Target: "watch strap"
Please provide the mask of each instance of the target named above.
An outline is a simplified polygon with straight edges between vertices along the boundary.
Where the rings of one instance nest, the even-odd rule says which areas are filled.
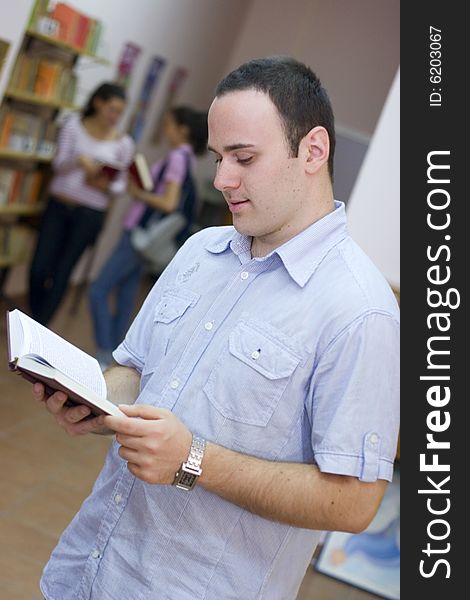
[[[201,466],[206,446],[206,439],[193,435],[190,449],[187,460],[181,466],[176,474],[173,484],[180,489],[188,491],[194,488],[198,477],[202,474],[202,470]]]

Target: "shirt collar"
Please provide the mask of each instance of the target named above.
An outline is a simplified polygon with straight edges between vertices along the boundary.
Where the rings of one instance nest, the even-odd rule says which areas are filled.
[[[345,206],[343,202],[335,201],[335,209],[275,250],[267,256],[278,255],[290,276],[300,287],[304,287],[322,260],[330,250],[348,235],[346,221]],[[212,253],[219,254],[230,248],[238,257],[251,251],[251,237],[243,235],[232,229],[232,235],[208,243],[205,248]]]

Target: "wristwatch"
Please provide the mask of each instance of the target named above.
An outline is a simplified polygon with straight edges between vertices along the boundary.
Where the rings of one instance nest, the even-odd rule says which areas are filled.
[[[173,484],[178,488],[187,491],[192,490],[195,486],[198,478],[202,473],[201,465],[206,447],[206,440],[202,438],[193,435],[190,449],[187,461],[182,464],[175,476]]]

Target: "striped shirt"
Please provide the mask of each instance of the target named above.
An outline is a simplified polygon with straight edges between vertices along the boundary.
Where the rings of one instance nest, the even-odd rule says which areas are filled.
[[[49,187],[49,194],[73,200],[78,204],[102,211],[106,210],[109,202],[109,195],[87,184],[85,172],[77,163],[79,156],[84,155],[93,160],[114,165],[125,168],[131,163],[134,153],[134,142],[128,135],[124,135],[117,139],[111,140],[99,140],[90,135],[83,125],[79,115],[73,114],[67,118],[60,130],[57,143],[57,151],[52,163],[54,175]],[[110,186],[110,194],[119,194],[125,192],[128,176],[124,173],[117,176]]]
[[[182,185],[187,172],[188,158],[189,155],[190,164],[191,166],[194,157],[193,150],[189,144],[183,144],[178,147],[170,151],[165,159],[156,162],[152,165],[151,170],[152,179],[155,179],[163,165],[164,160],[167,164],[162,179],[159,183],[154,191],[155,194],[164,194],[166,185],[172,182]],[[142,201],[134,200],[124,218],[124,229],[131,230],[137,225],[144,214],[148,205]]]
[[[194,433],[227,448],[264,459],[318,465],[320,471],[353,476],[365,481],[391,480],[397,441],[399,409],[398,387],[399,347],[398,306],[387,282],[347,233],[344,205],[338,202],[335,210],[265,257],[252,258],[249,239],[229,227],[206,228],[189,239],[155,284],[122,343],[114,353],[116,360],[141,372],[141,390],[137,402],[169,409]],[[294,600],[321,533],[262,518],[198,486],[190,494],[169,485],[152,485],[134,477],[118,454],[119,444],[114,442],[92,492],[61,538],[43,574],[41,589],[49,600]]]

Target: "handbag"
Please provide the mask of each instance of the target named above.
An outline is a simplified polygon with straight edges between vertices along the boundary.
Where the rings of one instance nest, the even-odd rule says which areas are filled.
[[[149,269],[158,272],[167,265],[190,234],[190,230],[193,220],[197,202],[197,196],[196,187],[190,170],[190,159],[189,154],[186,158],[187,164],[186,175],[182,185],[179,207],[177,211],[164,216],[148,207],[139,225],[131,229],[130,240],[133,247],[146,262]],[[164,163],[155,180],[155,187],[163,177],[168,164]]]

